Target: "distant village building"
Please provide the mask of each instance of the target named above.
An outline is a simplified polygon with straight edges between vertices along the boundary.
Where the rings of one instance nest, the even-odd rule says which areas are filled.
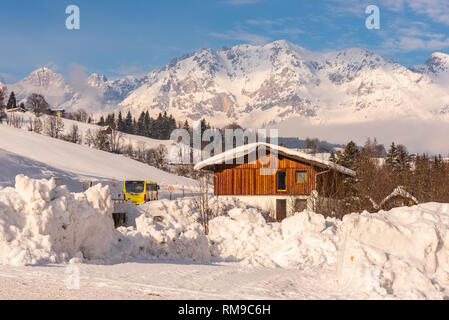
[[[64,113],[65,115],[65,110],[63,109],[50,109],[50,115],[51,115],[59,117],[63,117]]]
[[[6,112],[9,113],[13,113],[17,112],[24,113],[27,111],[24,107],[20,106],[19,107],[8,109],[6,109]]]
[[[217,155],[198,163],[195,167],[196,170],[206,170],[214,172],[214,194],[218,197],[236,197],[242,201],[270,211],[277,221],[281,221],[288,216],[307,209],[314,210],[319,193],[320,186],[337,177],[342,180],[347,176],[355,177],[355,172],[349,169],[318,157],[299,151],[275,145],[260,142],[241,146]],[[264,150],[265,157],[260,158],[260,149]]]
[[[103,126],[99,129],[106,134],[111,134],[113,131],[113,129],[108,125],[104,126]]]

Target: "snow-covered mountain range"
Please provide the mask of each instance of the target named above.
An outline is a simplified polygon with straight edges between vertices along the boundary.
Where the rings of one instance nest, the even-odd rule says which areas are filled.
[[[169,64],[142,77],[130,76],[112,80],[97,74],[68,80],[46,68],[38,69],[19,82],[8,86],[9,91],[14,90],[19,99],[24,99],[32,92],[42,93],[52,105],[70,110],[82,107],[95,114],[112,111],[130,111],[137,116],[140,112],[148,110],[154,115],[161,111],[167,111],[180,120],[197,120],[204,117],[216,125],[225,125],[233,121],[252,127],[276,123],[294,117],[304,118],[313,123],[339,123],[384,120],[407,117],[418,119],[449,118],[449,54],[434,52],[422,66],[406,67],[365,49],[355,48],[326,53],[312,52],[287,41],[281,40],[261,46],[240,45],[220,50],[204,49],[172,60]]]

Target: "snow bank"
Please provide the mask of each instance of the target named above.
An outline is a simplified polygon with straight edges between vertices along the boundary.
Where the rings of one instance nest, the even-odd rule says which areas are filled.
[[[111,216],[112,208],[108,190],[100,185],[96,186],[81,194],[71,194],[65,186],[56,186],[55,180],[33,180],[19,174],[16,178],[15,188],[8,188],[0,189],[0,263],[5,264],[23,265],[47,262],[61,262],[73,258],[99,259],[108,255],[117,236]]]
[[[257,266],[272,266],[290,268],[310,265],[321,266],[335,263],[337,248],[331,236],[336,232],[330,228],[325,231],[326,223],[322,216],[307,212],[287,218],[281,223],[266,223],[262,215],[254,208],[249,207],[230,210],[227,217],[218,217],[210,222],[209,231],[209,237],[213,246],[213,256],[230,261],[242,261],[243,264]]]
[[[338,272],[343,286],[353,287],[357,284],[363,290],[374,292],[380,296],[391,295],[413,299],[426,298],[440,298],[448,296],[449,282],[449,204],[428,203],[412,207],[396,208],[388,212],[353,214],[344,217],[339,230],[343,236],[338,259]]]
[[[204,233],[203,227],[198,223],[199,219],[199,215],[192,210],[192,202],[162,200],[162,201],[147,203],[141,206],[143,213],[137,217],[133,214],[134,218],[129,222],[136,227],[122,228],[119,229],[124,236],[124,243],[122,248],[124,256],[132,256],[137,258],[150,257],[161,259],[186,259],[203,262],[209,262],[211,257],[208,239]]]
[[[360,293],[362,297],[395,297],[416,299],[425,298],[446,298],[449,292],[449,204],[428,203],[420,206],[397,208],[388,212],[353,214],[344,217],[343,221],[327,219],[312,212],[299,213],[286,219],[281,223],[265,223],[259,213],[252,208],[243,208],[231,210],[226,217],[220,217],[211,221],[209,237],[212,245],[212,252],[215,257],[229,261],[239,261],[244,265],[295,268],[318,267],[336,271],[334,279],[341,289]]]
[[[108,186],[97,185],[82,193],[70,193],[65,186],[57,186],[55,180],[36,180],[20,175],[16,177],[15,187],[0,188],[0,264],[27,265],[68,262],[72,259],[76,261],[115,261],[119,259],[144,258],[187,259],[205,262],[210,260],[210,252],[207,239],[200,225],[192,220],[178,218],[167,216],[161,223],[146,215],[140,215],[135,210],[131,216],[135,227],[123,228],[116,230],[112,219],[113,205]]]

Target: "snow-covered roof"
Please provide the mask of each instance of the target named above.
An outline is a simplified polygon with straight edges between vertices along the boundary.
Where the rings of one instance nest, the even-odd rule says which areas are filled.
[[[393,192],[382,201],[378,207],[380,208],[381,207],[390,199],[396,196],[403,196],[401,197],[412,199],[416,204],[420,204],[419,203],[416,197],[415,197],[407,191],[404,187],[400,186],[398,186]]]
[[[260,146],[269,150],[276,150],[278,154],[281,154],[290,158],[313,164],[320,167],[330,168],[347,175],[353,176],[357,175],[354,171],[330,161],[296,150],[271,144],[260,142],[240,146],[209,158],[195,165],[195,170],[200,170],[208,166],[216,164],[222,164],[231,159],[241,158],[243,156],[256,152]]]

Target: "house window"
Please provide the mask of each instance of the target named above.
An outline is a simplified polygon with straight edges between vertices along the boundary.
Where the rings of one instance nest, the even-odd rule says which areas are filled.
[[[280,171],[278,172],[277,173],[277,190],[280,191],[286,191],[286,172],[284,171]]]
[[[305,171],[296,171],[295,176],[295,182],[298,183],[305,183],[307,180],[307,172]]]

